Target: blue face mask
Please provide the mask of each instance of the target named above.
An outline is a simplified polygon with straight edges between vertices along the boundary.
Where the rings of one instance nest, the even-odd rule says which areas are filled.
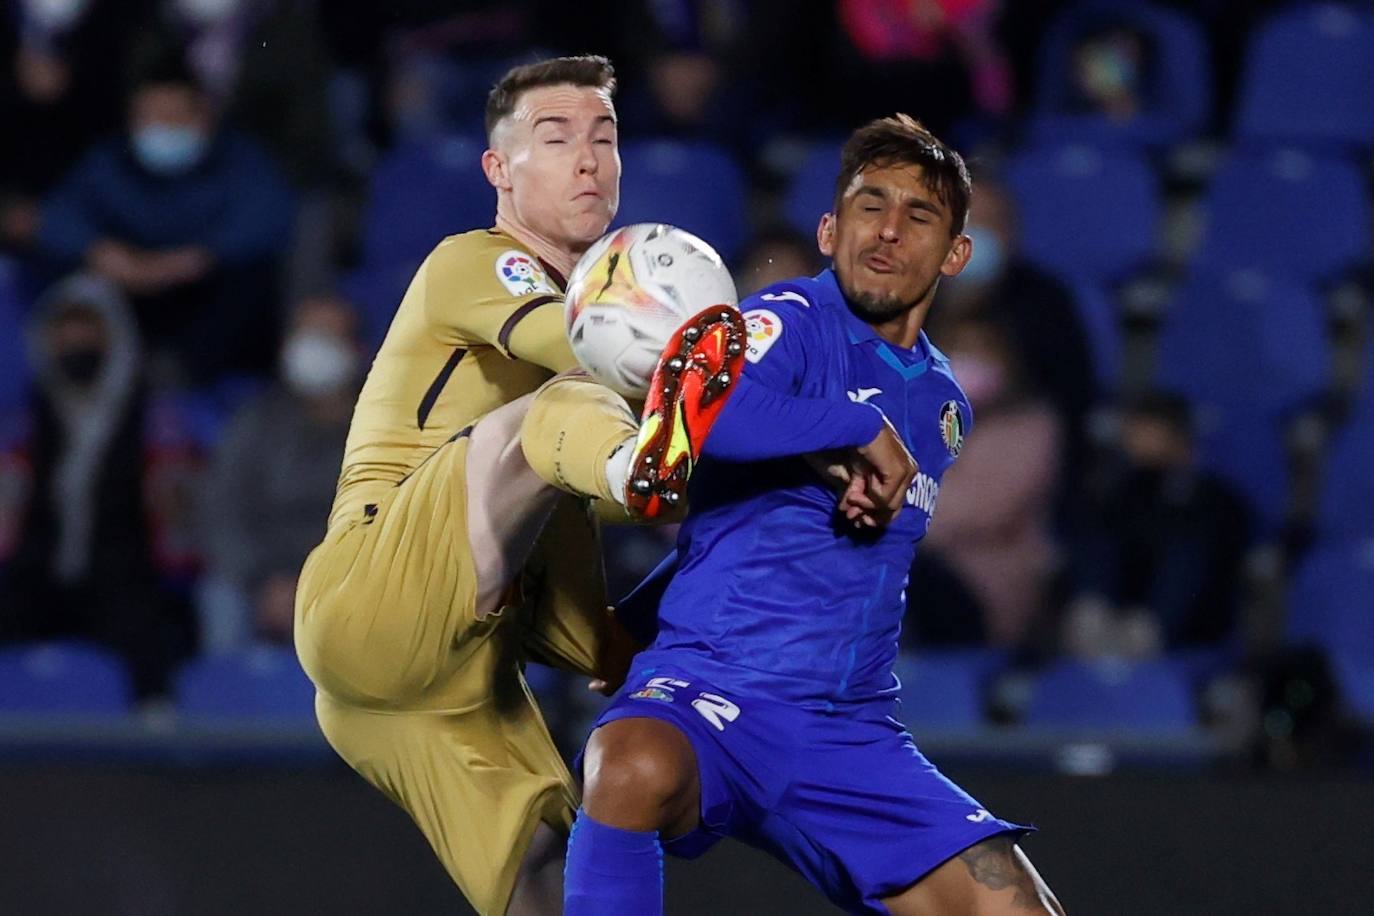
[[[969,225],[965,232],[973,242],[973,250],[971,259],[960,274],[958,279],[966,279],[975,283],[992,281],[1002,274],[1006,261],[1006,252],[1000,236],[984,227],[976,225]]]
[[[192,127],[155,124],[137,130],[133,136],[133,150],[140,163],[151,172],[160,175],[177,175],[188,171],[198,164],[204,156],[208,141],[202,132]]]

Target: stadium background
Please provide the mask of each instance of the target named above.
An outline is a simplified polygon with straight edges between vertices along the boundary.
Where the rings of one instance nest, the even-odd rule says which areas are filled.
[[[1103,913],[1367,913],[1368,824],[1374,814],[1374,360],[1369,359],[1370,175],[1374,145],[1374,7],[1363,3],[782,0],[344,4],[259,0],[12,1],[0,21],[0,874],[0,913],[461,913],[457,895],[407,820],[330,755],[310,719],[310,691],[289,650],[290,574],[324,523],[352,391],[414,267],[440,236],[489,223],[494,199],[477,169],[485,88],[509,65],[541,54],[592,51],[611,55],[621,76],[622,222],[662,219],[696,231],[722,250],[744,291],[814,266],[807,238],[829,197],[839,140],[863,119],[901,109],[922,118],[974,162],[976,270],[942,289],[931,335],[962,367],[980,420],[914,575],[903,650],[904,715],[927,754],[996,810],[1044,828],[1026,846],[1071,912]],[[203,85],[222,127],[200,184],[158,209],[123,185],[129,91],[189,70]],[[669,866],[669,913],[827,913],[823,900],[763,857],[728,845],[698,864]],[[596,702],[568,678],[530,671],[562,743],[575,748]],[[667,549],[660,533],[607,533],[613,594]],[[88,245],[101,236],[174,256],[213,240],[233,256],[112,266]],[[208,193],[223,214],[172,226],[165,212],[198,213]],[[75,303],[102,316],[75,331],[56,316]],[[65,280],[86,263],[120,282]]]

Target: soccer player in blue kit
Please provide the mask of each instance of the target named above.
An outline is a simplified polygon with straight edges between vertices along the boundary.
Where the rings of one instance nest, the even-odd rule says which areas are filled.
[[[865,465],[850,453],[829,468],[848,479],[839,508],[815,458],[736,462],[711,459],[710,439],[689,488],[690,509],[674,553],[626,602],[657,605],[659,634],[634,663],[631,676],[598,720],[584,754],[585,796],[570,839],[565,878],[565,916],[646,916],[663,913],[662,853],[697,856],[720,837],[731,836],[765,850],[797,870],[838,905],[851,913],[958,914],[1064,913],[1015,840],[1027,829],[994,816],[927,762],[896,717],[894,662],[908,570],[935,508],[941,476],[954,461],[973,418],[944,357],[921,332],[940,277],[958,275],[972,254],[964,228],[972,188],[962,158],[908,116],[874,120],[854,133],[844,148],[832,212],[821,218],[817,242],[833,266],[817,276],[776,284],[743,303],[750,334],[744,378],[780,394],[863,403],[881,412],[897,430],[919,469],[898,513],[863,498]],[[735,436],[727,410],[710,436]],[[791,434],[758,427],[760,439]]]

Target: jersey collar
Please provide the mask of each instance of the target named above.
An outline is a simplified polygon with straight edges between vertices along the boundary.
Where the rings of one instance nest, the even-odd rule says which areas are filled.
[[[814,278],[823,289],[825,305],[840,312],[851,345],[862,345],[871,341],[875,343],[879,357],[909,379],[922,374],[929,366],[932,348],[923,329],[915,345],[910,351],[904,351],[885,340],[867,323],[855,315],[849,307],[839,286],[833,268],[827,268]],[[903,357],[915,357],[915,362],[910,364]]]

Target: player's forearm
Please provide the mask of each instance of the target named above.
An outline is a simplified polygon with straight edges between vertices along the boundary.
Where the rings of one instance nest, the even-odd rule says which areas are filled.
[[[880,412],[872,406],[846,401],[807,398],[778,392],[753,382],[746,376],[738,380],[737,388],[723,408],[704,445],[704,453],[720,459],[736,461],[764,460],[865,445],[878,436],[884,421]]]

